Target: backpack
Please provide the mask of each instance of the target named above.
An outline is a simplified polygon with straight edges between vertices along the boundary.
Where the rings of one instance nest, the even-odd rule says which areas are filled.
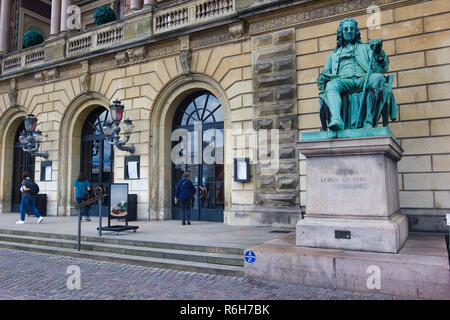
[[[38,184],[34,182],[31,182],[31,185],[30,192],[32,195],[36,195],[38,194],[40,190]]]

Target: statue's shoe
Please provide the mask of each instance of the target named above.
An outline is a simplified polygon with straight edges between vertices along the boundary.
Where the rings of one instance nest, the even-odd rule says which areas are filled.
[[[339,121],[333,120],[328,124],[328,128],[333,131],[339,130],[343,130],[344,128],[344,123],[343,121]]]

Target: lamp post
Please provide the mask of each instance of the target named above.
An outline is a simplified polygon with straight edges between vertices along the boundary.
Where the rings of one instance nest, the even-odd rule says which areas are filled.
[[[104,133],[107,137],[107,142],[116,146],[119,150],[126,151],[132,154],[135,152],[135,145],[124,146],[129,141],[132,130],[133,131],[134,127],[131,120],[124,120],[123,123],[122,128],[125,134],[125,140],[120,140],[119,134],[121,130],[119,126],[122,120],[124,107],[120,101],[116,100],[110,106],[110,111],[113,122],[105,122],[102,128]]]
[[[25,127],[26,131],[22,131],[19,137],[19,141],[21,145],[24,152],[29,152],[31,156],[37,156],[44,157],[46,160],[48,157],[48,152],[40,152],[42,153],[36,152],[39,150],[40,144],[43,138],[42,132],[36,129],[37,123],[37,119],[33,114],[28,114],[25,119]]]

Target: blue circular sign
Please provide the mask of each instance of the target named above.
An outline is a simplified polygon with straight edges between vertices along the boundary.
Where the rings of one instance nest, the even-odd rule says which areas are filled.
[[[252,263],[256,260],[256,256],[254,252],[250,250],[248,250],[245,254],[245,258],[246,262],[251,263]]]

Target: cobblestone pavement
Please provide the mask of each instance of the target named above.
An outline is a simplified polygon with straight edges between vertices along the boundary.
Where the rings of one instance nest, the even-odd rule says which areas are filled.
[[[172,300],[183,300],[187,299],[200,300],[206,299],[211,300],[324,300],[379,300],[406,299],[388,295],[310,287],[269,281],[252,280],[241,278],[154,268],[76,258],[0,248],[0,299],[39,299],[46,300],[50,299],[93,300],[139,300],[143,299]],[[80,271],[81,289],[68,289],[67,283],[74,274],[67,272],[69,266],[78,266]]]

